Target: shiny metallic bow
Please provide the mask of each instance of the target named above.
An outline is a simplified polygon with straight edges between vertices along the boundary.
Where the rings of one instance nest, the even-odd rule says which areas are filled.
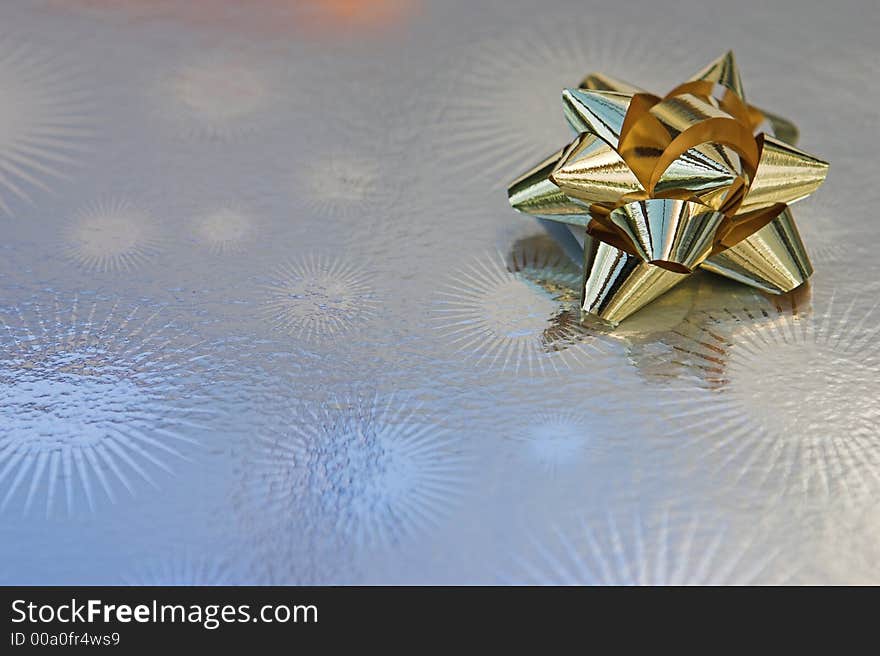
[[[583,310],[616,324],[677,284],[699,267],[777,295],[792,290],[810,278],[812,267],[788,206],[812,193],[827,177],[828,164],[792,146],[799,134],[790,122],[747,104],[732,51],[727,53],[662,98],[600,73],[587,76],[579,88],[562,91],[565,116],[578,137],[511,184],[508,190],[511,206],[546,221],[565,223],[584,248],[585,260],[581,302]]]

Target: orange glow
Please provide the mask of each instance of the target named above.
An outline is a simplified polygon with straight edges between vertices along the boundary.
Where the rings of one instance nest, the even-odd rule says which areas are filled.
[[[132,21],[167,21],[201,27],[221,29],[231,32],[270,35],[298,35],[320,37],[358,33],[369,35],[403,27],[421,10],[420,0],[252,0],[246,4],[235,0],[200,0],[196,3],[177,0],[55,0],[54,7],[68,10],[75,8],[96,12],[120,14]]]
[[[412,15],[416,6],[416,0],[306,0],[300,3],[305,25],[312,29],[329,32],[350,29],[358,29],[379,30],[393,27],[403,22]]]

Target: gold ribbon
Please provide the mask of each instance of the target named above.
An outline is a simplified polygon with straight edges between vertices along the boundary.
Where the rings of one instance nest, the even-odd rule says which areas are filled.
[[[727,53],[662,98],[606,75],[590,74],[577,89],[563,90],[564,115],[577,136],[571,142],[509,185],[509,201],[516,210],[547,220],[564,223],[584,241],[585,259],[581,309],[616,324],[701,268],[775,294],[787,293],[804,283],[812,273],[812,267],[788,206],[814,192],[827,176],[828,164],[794,147],[799,133],[793,123],[748,104],[732,51]]]

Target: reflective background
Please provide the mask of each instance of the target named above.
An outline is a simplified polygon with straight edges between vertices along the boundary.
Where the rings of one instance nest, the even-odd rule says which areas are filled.
[[[0,582],[20,584],[429,583],[880,583],[880,366],[875,166],[879,60],[869,3],[738,2],[734,3],[432,2],[425,0],[204,2],[78,0],[4,3],[0,17]],[[573,320],[579,271],[533,221],[508,209],[505,184],[568,138],[558,93],[595,69],[662,92],[729,48],[735,49],[749,100],[798,122],[804,148],[832,162],[828,183],[794,210],[817,271],[809,288],[775,299],[702,273],[612,331]]]

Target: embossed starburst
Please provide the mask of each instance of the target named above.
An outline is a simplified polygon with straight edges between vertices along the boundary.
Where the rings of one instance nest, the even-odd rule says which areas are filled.
[[[839,310],[832,300],[822,313],[812,317],[773,308],[718,313],[709,321],[697,323],[693,330],[681,332],[676,345],[682,358],[704,387],[684,394],[679,384],[667,387],[670,397],[662,406],[670,426],[679,427],[683,445],[700,468],[722,484],[748,485],[764,494],[792,494],[803,499],[842,496],[853,502],[880,486],[880,458],[877,454],[880,413],[874,401],[879,391],[876,373],[880,364],[876,311],[861,312],[853,305]]]
[[[317,155],[313,160],[297,168],[294,178],[294,193],[297,199],[303,202],[317,214],[325,217],[340,216],[348,218],[361,215],[394,190],[381,185],[383,170],[378,159],[372,155],[352,153],[326,153]]]
[[[276,81],[271,73],[247,57],[218,51],[204,54],[170,71],[159,81],[154,92],[162,113],[193,137],[217,141],[228,141],[257,129],[261,124],[261,116],[273,105]]]
[[[450,275],[447,283],[438,290],[433,309],[436,330],[457,350],[471,357],[475,366],[486,366],[532,373],[557,370],[589,362],[591,353],[601,349],[591,333],[581,327],[572,303],[579,275],[576,268],[560,252],[549,255],[539,252],[517,253],[509,261],[500,252],[479,258]]]
[[[356,399],[306,406],[288,426],[259,435],[251,459],[244,464],[244,503],[255,504],[248,512],[271,513],[274,522],[283,522],[306,532],[312,541],[320,542],[320,535],[330,534],[332,541],[352,541],[356,547],[388,546],[426,532],[443,520],[458,502],[467,462],[458,439],[395,398],[370,400]]]
[[[231,573],[229,563],[214,557],[195,554],[187,551],[183,553],[164,557],[153,557],[140,564],[134,570],[123,577],[124,584],[135,586],[227,586],[237,584]]]
[[[131,271],[143,265],[162,251],[166,241],[152,215],[129,201],[121,199],[105,199],[83,208],[72,217],[64,228],[62,250],[67,257],[86,270],[99,273]]]
[[[733,531],[704,524],[698,516],[671,523],[669,513],[664,512],[655,520],[648,521],[639,514],[622,522],[609,513],[602,521],[581,520],[578,530],[566,530],[556,527],[554,537],[545,541],[533,541],[532,555],[518,558],[525,576],[515,577],[517,581],[543,585],[607,585],[630,586],[675,585],[739,585],[781,583],[792,577],[794,568],[784,560],[781,547],[768,548],[759,544],[758,535]]]
[[[0,211],[13,214],[9,202],[14,197],[30,203],[34,188],[49,192],[51,181],[64,177],[77,162],[93,133],[90,119],[92,108],[88,93],[81,84],[82,78],[54,54],[48,54],[33,46],[0,37],[0,87],[2,94],[0,105]]]
[[[805,241],[812,260],[817,264],[835,264],[844,262],[855,253],[853,240],[843,237],[844,231],[844,226],[840,220],[840,211],[838,204],[824,197],[820,197],[802,206],[799,210],[799,221],[798,225]]]
[[[141,306],[126,308],[119,303],[88,302],[75,297],[69,304],[56,297],[47,303],[36,302],[0,309],[0,404],[4,409],[4,428],[0,435],[0,506],[7,508],[14,500],[27,510],[42,496],[50,515],[63,489],[69,513],[74,509],[76,496],[83,494],[90,509],[96,510],[100,492],[115,502],[120,487],[135,495],[141,480],[159,489],[161,479],[156,474],[173,475],[171,462],[187,458],[187,449],[197,443],[190,433],[201,426],[208,412],[199,407],[199,391],[185,385],[182,380],[203,357],[194,345],[161,318],[159,310]]]
[[[377,314],[379,306],[379,298],[372,286],[372,275],[353,264],[323,256],[310,256],[303,259],[287,263],[279,267],[265,286],[266,300],[263,310],[265,318],[277,329],[307,341],[319,341],[333,339],[368,321]]]
[[[510,435],[510,439],[520,444],[526,458],[548,469],[553,470],[568,466],[580,460],[589,449],[591,440],[590,419],[575,412],[563,411],[558,413],[538,413],[524,425]]]
[[[242,208],[234,204],[230,204],[199,215],[193,220],[193,228],[197,241],[207,247],[212,254],[220,256],[242,254],[255,239],[256,229],[256,220]]]

